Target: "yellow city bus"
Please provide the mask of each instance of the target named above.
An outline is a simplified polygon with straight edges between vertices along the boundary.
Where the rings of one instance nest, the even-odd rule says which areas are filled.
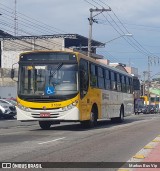
[[[144,104],[145,106],[149,104],[148,96],[141,96],[141,100],[142,98],[144,100]]]
[[[97,120],[108,119],[119,122],[123,121],[125,116],[133,114],[134,105],[133,88],[133,79],[131,75],[125,72],[101,63],[94,59],[78,52],[56,51],[33,51],[20,54],[19,61],[19,67],[17,95],[17,120],[22,121],[39,121],[39,124],[42,129],[49,129],[52,124],[66,121],[79,122],[83,125],[92,127],[97,124]],[[14,75],[14,69],[12,69],[11,76],[13,79]]]

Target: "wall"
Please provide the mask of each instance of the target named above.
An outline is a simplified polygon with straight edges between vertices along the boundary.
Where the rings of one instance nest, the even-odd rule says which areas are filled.
[[[106,59],[97,59],[96,61],[100,62],[106,65],[109,65],[110,61]]]
[[[17,86],[7,86],[3,87],[5,86],[0,86],[0,98],[16,98],[17,94]]]
[[[1,43],[1,68],[12,68],[12,66],[13,64],[18,62],[19,56],[20,53],[35,50],[60,50],[64,49],[64,39],[62,38],[54,38],[42,39],[38,38],[36,39],[31,39],[13,40],[3,40]],[[16,69],[18,66],[19,65],[15,65]]]
[[[130,74],[134,74],[133,75],[138,77],[138,68],[130,67],[125,67],[126,71]]]

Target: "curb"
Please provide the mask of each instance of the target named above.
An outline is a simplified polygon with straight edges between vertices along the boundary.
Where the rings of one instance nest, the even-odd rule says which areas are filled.
[[[151,142],[146,145],[130,159],[126,162],[132,164],[129,164],[130,168],[120,168],[116,171],[147,171],[152,171],[152,170],[156,171],[160,170],[160,166],[158,169],[158,165],[157,167],[156,162],[159,162],[159,167],[160,165],[160,135],[158,135],[158,136],[151,141]]]

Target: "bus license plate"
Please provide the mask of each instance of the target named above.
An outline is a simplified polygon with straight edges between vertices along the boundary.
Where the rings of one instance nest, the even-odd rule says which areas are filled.
[[[40,113],[40,117],[50,117],[50,113]]]

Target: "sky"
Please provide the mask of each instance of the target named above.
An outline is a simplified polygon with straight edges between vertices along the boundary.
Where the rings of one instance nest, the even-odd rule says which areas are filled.
[[[89,27],[88,19],[90,14],[89,9],[92,8],[111,8],[111,12],[103,12],[102,14],[94,13],[94,15],[99,14],[93,18],[99,23],[93,23],[93,39],[102,42],[107,42],[105,48],[99,48],[97,53],[104,56],[107,59],[114,63],[119,62],[133,67],[138,68],[142,80],[143,78],[143,72],[148,70],[148,57],[151,71],[151,76],[159,76],[160,68],[160,62],[158,65],[158,59],[160,59],[160,9],[159,11],[160,4],[160,0],[133,0],[135,1],[127,0],[17,0],[17,12],[18,34],[23,35],[28,34],[32,35],[64,33],[76,33],[88,37]],[[1,29],[14,35],[14,11],[15,7],[14,4],[15,0],[0,0],[0,14],[1,12],[0,29]],[[132,36],[125,36],[128,34],[132,34]]]

